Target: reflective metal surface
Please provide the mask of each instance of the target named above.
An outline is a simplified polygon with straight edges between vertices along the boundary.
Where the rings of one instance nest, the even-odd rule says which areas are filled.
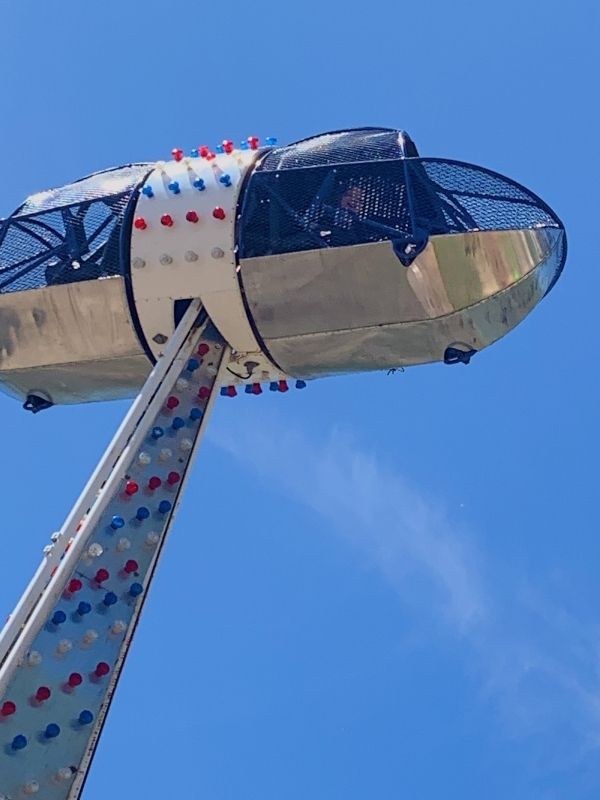
[[[0,295],[0,381],[7,392],[21,398],[33,391],[44,392],[57,404],[129,397],[141,387],[151,368],[149,361],[143,352],[132,325],[126,299],[123,277],[116,276],[99,280],[52,286],[43,289]]]
[[[427,247],[407,269],[398,261],[389,242],[276,255],[243,260],[241,264],[242,281],[254,323],[272,357],[283,370],[304,377],[440,361],[447,346],[457,341],[479,350],[501,337],[522,320],[544,295],[561,261],[563,231],[557,227],[536,229],[478,232],[432,236]]]

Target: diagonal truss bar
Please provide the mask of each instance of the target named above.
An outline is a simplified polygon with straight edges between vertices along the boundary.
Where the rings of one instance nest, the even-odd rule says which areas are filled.
[[[204,314],[199,301],[194,300],[84,490],[0,636],[0,800],[18,800],[33,795],[48,800],[77,800],[80,796],[133,635],[188,473],[215,397],[214,389],[227,346]]]

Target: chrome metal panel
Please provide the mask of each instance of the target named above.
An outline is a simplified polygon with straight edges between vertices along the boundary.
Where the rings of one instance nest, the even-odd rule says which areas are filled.
[[[135,393],[143,383],[151,368],[138,340],[130,318],[123,278],[115,277],[54,286],[30,291],[0,295],[0,383],[9,393],[22,397],[32,391],[45,391],[55,402],[65,403],[128,397]]]
[[[432,237],[427,247],[408,268],[401,265],[389,241],[345,247],[321,249],[254,258],[242,262],[242,279],[251,312],[260,334],[266,339],[434,318],[466,308],[508,287],[536,267],[549,253],[560,229],[539,229],[535,230],[479,232]]]
[[[250,260],[242,264],[245,290],[258,330],[276,363],[291,374],[304,377],[440,361],[447,346],[458,340],[478,350],[497,340],[522,320],[543,296],[556,271],[561,229],[546,228],[521,231],[478,232],[433,237],[424,252],[407,269],[396,259],[389,242]]]

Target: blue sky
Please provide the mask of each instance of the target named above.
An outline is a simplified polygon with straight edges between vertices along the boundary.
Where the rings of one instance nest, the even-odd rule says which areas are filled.
[[[257,134],[286,142],[326,130],[365,125],[392,125],[409,130],[423,154],[472,161],[509,175],[541,195],[563,217],[569,236],[568,268],[550,296],[515,332],[464,367],[423,366],[392,377],[377,373],[311,383],[306,391],[223,400],[218,405],[143,617],[85,794],[89,800],[128,796],[268,800],[395,800],[400,797],[510,800],[596,800],[600,791],[600,603],[597,483],[597,231],[600,128],[597,101],[599,8],[593,0],[473,2],[321,2],[214,5],[105,0],[101,3],[20,1],[4,8],[0,37],[2,88],[0,213],[7,214],[28,194],[110,165],[167,157],[171,149]],[[32,418],[6,397],[0,397],[3,426],[2,540],[0,607],[8,614],[127,408],[125,402],[56,409]]]

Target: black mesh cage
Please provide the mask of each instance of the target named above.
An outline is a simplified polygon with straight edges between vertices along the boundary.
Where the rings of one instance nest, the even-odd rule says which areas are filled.
[[[122,273],[127,263],[121,255],[123,223],[133,194],[152,168],[150,164],[134,164],[97,173],[67,186],[32,195],[7,219],[0,222],[0,293],[20,291],[52,285],[99,278]]]
[[[483,168],[455,161],[433,158],[420,158],[410,138],[402,131],[383,129],[361,129],[322,135],[267,152],[249,179],[242,201],[238,233],[239,257],[246,258],[306,250],[390,240],[401,261],[407,265],[426,245],[430,235],[549,227],[562,229],[561,222],[547,205],[534,194],[511,180]],[[558,273],[565,260],[562,253]]]

